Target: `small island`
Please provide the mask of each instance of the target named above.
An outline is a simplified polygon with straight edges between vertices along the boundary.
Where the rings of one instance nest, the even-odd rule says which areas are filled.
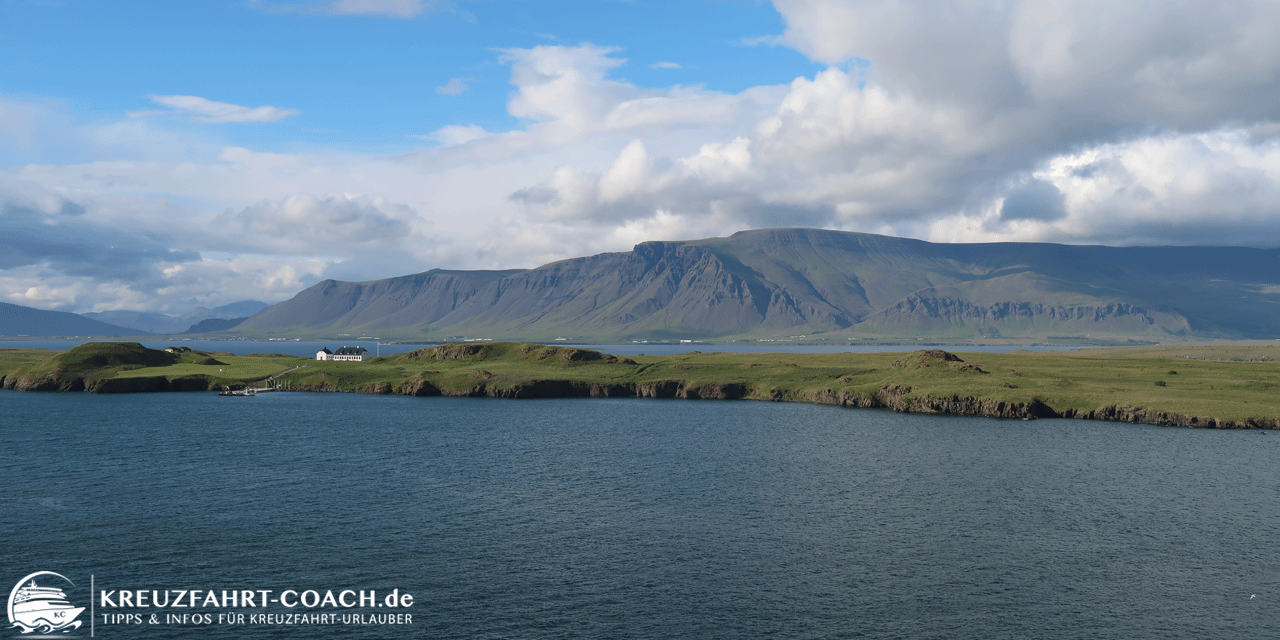
[[[802,402],[916,413],[981,416],[1011,419],[1078,418],[1190,427],[1280,429],[1280,346],[1268,343],[1116,348],[1050,352],[954,353],[935,348],[903,353],[788,354],[697,352],[665,356],[616,356],[578,347],[512,343],[446,344],[360,362],[327,361],[277,354],[238,355],[180,349],[158,350],[127,343],[87,343],[68,350],[0,349],[0,384],[4,389],[109,393],[230,390],[253,388],[324,392],[511,398],[630,397]]]

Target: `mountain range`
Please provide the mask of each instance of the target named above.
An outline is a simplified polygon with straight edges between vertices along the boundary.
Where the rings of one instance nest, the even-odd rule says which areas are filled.
[[[532,269],[496,271],[439,270],[366,282],[326,280],[253,315],[231,331],[243,335],[333,336],[342,334],[433,340],[459,335],[544,341],[560,337],[582,340],[687,339],[775,337],[822,334],[830,338],[927,339],[1098,337],[1280,338],[1280,250],[1227,247],[1115,247],[1028,243],[946,244],[859,233],[804,229],[742,231],[725,238],[639,244],[631,251],[563,260]]]
[[[114,311],[76,315],[0,303],[0,335],[122,335],[202,333],[252,337],[300,337],[377,336],[384,339],[444,340],[461,336],[550,342],[558,337],[586,341],[777,338],[805,335],[835,339],[911,340],[1034,339],[1280,339],[1280,249],[1225,247],[1117,247],[1027,243],[951,244],[857,233],[804,229],[742,231],[725,238],[641,243],[629,251],[562,260],[536,268],[495,271],[437,270],[367,282],[323,281],[274,306],[251,300],[211,309],[198,308],[178,317],[146,312]]]
[[[74,336],[125,336],[138,334],[134,330],[85,317],[81,315],[67,312],[43,310],[6,303],[0,303],[0,336],[17,337]]]
[[[78,314],[66,312],[43,310],[0,302],[0,336],[16,337],[21,336],[41,337],[50,336],[139,336],[153,334],[205,333],[230,329],[249,316],[267,307],[265,302],[246,300],[210,309],[198,307],[180,316],[170,316],[155,312],[133,311],[113,311]]]
[[[245,300],[209,309],[200,306],[176,317],[156,312],[117,310],[79,314],[86,317],[142,332],[158,334],[177,334],[200,331],[196,330],[199,323],[209,319],[225,320],[243,318],[250,316],[268,307],[267,303],[254,300]],[[227,328],[222,324],[214,324],[219,330]]]

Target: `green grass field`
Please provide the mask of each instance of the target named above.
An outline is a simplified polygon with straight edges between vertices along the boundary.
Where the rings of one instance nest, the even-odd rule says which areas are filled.
[[[150,390],[128,387],[126,379],[182,381],[204,380],[204,388],[255,386],[284,371],[278,380],[296,389],[370,392],[523,397],[546,395],[589,395],[669,395],[791,401],[821,401],[835,397],[870,396],[892,387],[904,402],[917,398],[971,398],[1014,404],[1042,403],[1058,413],[1095,411],[1107,407],[1128,407],[1229,421],[1280,417],[1280,345],[1265,343],[1093,349],[1063,352],[955,353],[959,360],[946,360],[942,352],[798,354],[691,353],[668,356],[613,357],[582,349],[506,343],[443,346],[361,362],[324,362],[284,355],[246,355],[193,352],[175,356],[129,343],[93,343],[63,352],[35,350],[0,350],[0,375],[6,388],[23,388],[22,380],[66,380],[78,376],[87,382],[114,379],[118,381],[94,390]]]

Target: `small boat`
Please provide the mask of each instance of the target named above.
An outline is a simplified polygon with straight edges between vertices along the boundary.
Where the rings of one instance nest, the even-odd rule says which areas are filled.
[[[13,596],[10,612],[10,620],[25,633],[36,631],[47,633],[78,628],[83,623],[75,619],[85,608],[72,606],[66,599],[64,592],[60,589],[38,587],[32,579],[29,584],[20,588]]]
[[[217,394],[220,396],[257,396],[257,390],[252,388],[247,388],[245,389],[237,390],[225,389]]]

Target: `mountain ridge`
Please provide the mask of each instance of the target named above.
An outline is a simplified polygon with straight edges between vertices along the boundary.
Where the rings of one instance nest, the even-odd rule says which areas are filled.
[[[1147,337],[1272,338],[1280,332],[1280,250],[1231,247],[1114,247],[1041,243],[946,244],[860,233],[804,229],[771,229],[738,232],[728,237],[639,243],[633,250],[562,260],[534,268],[493,271],[440,270],[357,283],[326,280],[248,318],[234,332],[253,335],[355,333],[438,340],[454,335],[548,340],[560,336],[594,340],[735,338],[821,333],[836,337],[918,338],[1033,337],[1098,334]]]
[[[147,333],[160,334],[176,334],[187,333],[192,326],[209,319],[230,319],[250,316],[270,306],[266,303],[255,300],[243,300],[212,308],[196,307],[178,316],[171,316],[156,312],[121,310],[81,313],[84,317]]]
[[[127,336],[144,335],[149,333],[104,322],[73,313],[67,312],[44,310],[0,302],[0,335],[11,337],[86,336]]]

